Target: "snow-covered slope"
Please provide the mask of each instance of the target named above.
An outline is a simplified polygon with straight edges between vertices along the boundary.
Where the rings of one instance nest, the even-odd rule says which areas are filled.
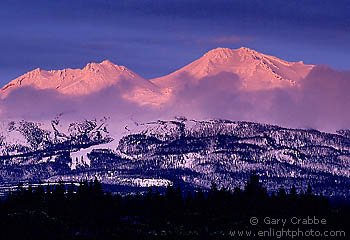
[[[312,185],[315,192],[331,195],[348,195],[350,183],[350,145],[349,130],[342,130],[335,134],[312,130],[283,128],[279,126],[249,122],[218,120],[197,121],[180,118],[168,121],[163,120],[127,125],[123,134],[116,136],[111,128],[115,128],[113,119],[87,120],[76,122],[62,122],[59,117],[47,124],[25,121],[4,123],[0,125],[0,194],[6,187],[15,185],[19,182],[55,181],[62,180],[69,182],[97,178],[103,182],[124,189],[129,187],[164,186],[171,184],[180,184],[186,187],[195,188],[199,187],[206,188],[214,181],[232,189],[245,183],[248,176],[252,173],[258,173],[270,191],[275,191],[282,187],[288,189],[294,184],[300,189],[306,189],[308,184]]]
[[[38,68],[19,77],[13,80],[1,89],[1,98],[6,98],[11,91],[24,86],[28,86],[43,90],[44,89],[50,89],[55,90],[62,94],[66,94],[76,96],[86,95],[97,92],[103,89],[113,86],[117,87],[123,94],[123,97],[129,100],[136,101],[141,104],[145,104],[159,102],[159,96],[160,96],[158,87],[153,84],[132,71],[125,67],[114,64],[108,60],[106,60],[100,63],[89,63],[82,69],[69,69],[45,71]]]
[[[306,65],[301,62],[288,62],[272,56],[266,55],[245,47],[242,47],[238,49],[218,48],[210,51],[205,54],[199,59],[191,63],[175,72],[165,76],[150,80],[155,84],[163,88],[172,89],[177,88],[189,83],[194,84],[199,83],[201,79],[208,77],[214,77],[222,73],[230,73],[239,77],[242,81],[242,88],[246,90],[259,90],[280,87],[289,87],[297,85],[299,80],[306,77],[309,72],[314,68],[314,65]]]
[[[230,85],[231,80],[240,79],[240,90],[261,90],[279,87],[280,88],[291,87],[296,86],[301,79],[305,78],[315,65],[306,65],[301,62],[288,62],[275,57],[263,54],[245,47],[237,49],[219,48],[210,51],[205,54],[199,59],[177,71],[168,75],[148,81],[132,71],[123,66],[119,66],[107,60],[100,63],[89,63],[82,69],[69,69],[45,71],[38,68],[15,79],[3,87],[0,91],[1,98],[4,99],[14,90],[24,86],[29,86],[39,89],[49,89],[57,91],[62,94],[66,94],[76,96],[88,95],[109,87],[114,86],[118,87],[123,98],[141,104],[150,104],[158,106],[170,99],[171,95],[173,89],[180,88],[187,84],[200,84],[202,79],[208,78],[223,78],[222,73],[231,74],[224,76]]]

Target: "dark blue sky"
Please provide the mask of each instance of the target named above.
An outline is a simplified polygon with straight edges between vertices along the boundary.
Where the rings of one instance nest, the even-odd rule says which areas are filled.
[[[14,78],[38,67],[44,69],[81,68],[89,62],[98,62],[108,58],[116,64],[125,65],[147,79],[167,74],[194,60],[212,48],[221,47],[237,48],[244,46],[291,61],[303,60],[308,64],[326,64],[338,69],[350,69],[350,1],[315,0],[292,1],[270,0],[109,0],[62,0],[52,1],[2,0],[0,4],[0,84],[3,85]]]

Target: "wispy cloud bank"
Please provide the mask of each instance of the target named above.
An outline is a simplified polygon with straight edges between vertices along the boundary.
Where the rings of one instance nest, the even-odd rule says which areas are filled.
[[[245,43],[253,41],[253,38],[244,37],[234,36],[225,36],[221,37],[215,38],[211,40],[210,41],[210,42],[219,44],[232,43]]]
[[[333,70],[327,67],[318,66],[304,79],[300,82],[300,86],[288,89],[276,89],[253,91],[244,91],[240,90],[241,80],[235,75],[231,73],[223,73],[219,75],[208,78],[202,79],[199,84],[184,86],[174,97],[168,108],[179,114],[183,113],[198,118],[221,118],[235,120],[243,120],[276,124],[288,127],[301,128],[312,128],[330,131],[345,128],[350,128],[350,113],[348,104],[350,103],[350,72]],[[182,76],[188,80],[190,76]]]
[[[125,91],[129,91],[127,87],[110,87],[88,96],[80,97],[70,97],[66,95],[61,95],[52,90],[40,90],[27,87],[23,87],[14,91],[4,100],[0,101],[1,119],[13,118],[50,119],[60,113],[73,117],[92,118],[102,116],[116,116],[120,119],[137,119],[138,121],[173,117],[179,115],[200,119],[218,118],[234,120],[244,120],[274,124],[297,128],[312,128],[329,131],[333,131],[346,128],[350,129],[350,113],[349,109],[350,97],[350,72],[344,71],[337,71],[327,67],[319,66],[312,70],[306,78],[300,81],[300,85],[294,88],[253,91],[245,91],[241,90],[242,79],[232,73],[222,73],[215,76],[204,78],[197,82],[191,81],[191,76],[186,74],[182,75],[185,85],[177,90],[169,101],[160,107],[142,106],[126,100],[122,97]]]

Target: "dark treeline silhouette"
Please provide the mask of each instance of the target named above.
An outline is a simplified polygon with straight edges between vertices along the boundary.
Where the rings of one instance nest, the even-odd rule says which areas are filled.
[[[219,188],[213,182],[210,190],[206,191],[199,189],[192,192],[183,192],[180,187],[168,186],[164,192],[160,192],[156,189],[149,188],[148,193],[122,196],[104,191],[100,182],[96,180],[80,182],[79,186],[72,185],[66,185],[62,182],[54,185],[23,188],[20,184],[17,190],[9,194],[4,201],[0,202],[1,239],[182,239],[235,239],[232,232],[238,230],[266,231],[271,227],[282,228],[281,224],[273,226],[264,222],[264,218],[275,219],[304,219],[309,218],[326,219],[327,224],[297,224],[287,223],[283,228],[306,230],[311,227],[315,230],[348,230],[350,225],[348,219],[350,211],[348,206],[344,204],[332,205],[327,197],[312,194],[311,186],[304,192],[298,192],[294,186],[286,191],[283,187],[276,193],[268,194],[267,190],[261,184],[257,175],[252,175],[243,189],[237,188],[233,189]],[[255,226],[250,223],[251,217],[257,217],[260,221]]]

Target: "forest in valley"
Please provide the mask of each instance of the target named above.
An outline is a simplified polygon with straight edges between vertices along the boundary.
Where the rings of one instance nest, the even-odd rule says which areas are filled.
[[[317,239],[323,239],[324,233],[331,233],[339,238],[345,239],[349,226],[350,207],[345,199],[336,201],[328,197],[313,194],[311,186],[304,190],[297,190],[294,185],[291,189],[281,189],[277,192],[268,193],[260,181],[258,175],[251,175],[243,190],[237,187],[233,189],[219,188],[217,184],[213,182],[210,190],[183,191],[179,186],[169,186],[163,190],[150,187],[147,192],[124,195],[113,194],[104,190],[101,183],[96,179],[92,181],[81,181],[78,186],[71,184],[42,185],[25,187],[20,183],[16,190],[11,192],[0,202],[1,239],[253,239],[257,238],[288,239],[287,232],[297,234],[292,238],[303,239],[311,230],[315,234],[319,234]],[[286,219],[285,223],[274,221],[279,219]],[[258,221],[252,223],[252,219]]]

